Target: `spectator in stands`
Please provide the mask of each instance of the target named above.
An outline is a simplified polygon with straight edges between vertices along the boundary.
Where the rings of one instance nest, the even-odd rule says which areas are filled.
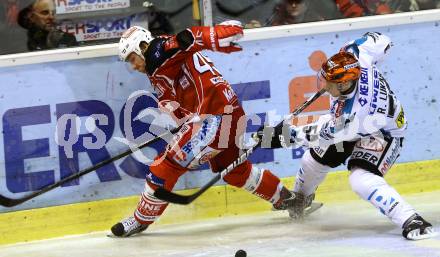
[[[374,0],[335,0],[336,3],[342,15],[347,18],[358,17],[370,15],[384,14],[388,14],[392,12],[391,9],[386,2],[388,1]]]
[[[159,10],[152,5],[151,7],[150,5],[148,12],[147,11],[148,17],[148,28],[150,32],[154,35],[158,35],[169,34],[173,33],[174,29],[173,25],[170,21],[170,16],[172,15],[166,14],[166,13]]]
[[[245,24],[245,29],[260,28],[264,26],[257,20],[253,19],[254,20],[251,20]]]
[[[402,12],[415,11],[422,10],[439,8],[438,4],[440,1],[436,0],[387,0],[388,3],[394,12]]]
[[[17,4],[18,6],[17,0],[7,0],[6,5],[6,15],[5,13],[6,19],[6,24],[10,26],[16,25],[17,18],[18,16],[18,9]]]
[[[35,2],[22,10],[20,12],[18,16],[18,24],[22,27],[28,30],[28,39],[27,46],[30,51],[52,49],[79,45],[74,36],[57,29],[55,25],[55,8],[53,0],[36,0]]]
[[[435,3],[439,0],[335,0],[336,3],[343,16],[347,18],[364,16],[371,15],[376,15],[393,13],[415,11],[426,9],[434,9],[440,7]]]
[[[335,3],[331,1],[313,0],[284,0],[276,5],[274,9],[274,14],[270,22],[271,25],[282,25],[315,21],[327,20],[341,18]]]
[[[373,15],[388,14],[398,12],[403,12],[440,8],[440,0],[336,0],[332,1],[312,0],[283,0],[275,6],[273,14],[270,20],[269,24],[274,25],[282,25],[306,22],[328,20],[333,19],[359,17]],[[255,27],[251,24],[246,26],[250,28]]]

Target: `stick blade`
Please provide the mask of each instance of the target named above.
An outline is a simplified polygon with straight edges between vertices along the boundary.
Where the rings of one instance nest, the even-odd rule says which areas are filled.
[[[169,191],[162,188],[159,188],[154,192],[154,196],[164,201],[177,204],[186,205],[192,202],[192,196],[185,196],[179,195],[175,193]]]

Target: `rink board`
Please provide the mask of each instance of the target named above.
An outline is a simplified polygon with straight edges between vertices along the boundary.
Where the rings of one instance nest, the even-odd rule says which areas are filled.
[[[114,55],[110,56],[5,67],[0,68],[0,83],[2,87],[0,110],[0,126],[4,135],[0,138],[0,194],[15,198],[22,197],[40,188],[127,150],[127,146],[119,140],[124,137],[124,120],[128,119],[136,137],[150,128],[145,122],[131,120],[123,109],[129,95],[138,90],[151,89],[145,76],[132,71]],[[393,39],[394,45],[380,68],[403,105],[409,125],[399,162],[412,162],[426,160],[440,159],[440,132],[440,102],[437,98],[440,94],[440,74],[436,64],[440,62],[440,29],[439,22],[433,21],[377,27],[367,30],[366,25],[378,25],[381,18],[374,23],[371,17],[363,21],[361,29],[356,29],[357,19],[350,20],[351,30],[313,34],[313,26],[326,26],[330,29],[336,21],[310,25],[310,34],[296,35],[243,41],[243,52],[225,54],[206,52],[233,87],[248,115],[259,118],[258,122],[248,127],[248,132],[255,131],[263,121],[274,123],[316,90],[316,59],[334,54],[345,42],[359,37],[369,30],[383,32]],[[41,195],[33,201],[29,201],[13,208],[0,208],[0,212],[7,212],[137,195],[143,190],[145,171],[150,168],[130,156],[114,162],[78,180]],[[261,168],[268,168],[281,178],[296,175],[304,149],[257,150],[249,159]],[[75,114],[80,117],[77,122],[80,134],[71,148],[60,144],[55,135],[56,131],[68,131],[68,123],[59,122],[68,114]],[[200,187],[213,176],[206,170],[187,172],[178,182],[175,189],[180,190]],[[313,106],[301,113],[306,121],[309,116],[325,113],[328,108],[328,97],[323,96]],[[86,143],[98,129],[105,135],[103,146],[97,150],[87,149]],[[131,119],[143,108],[156,105],[153,98],[145,96],[135,101]],[[145,152],[151,159],[164,148],[164,142],[145,147]],[[284,27],[275,27],[248,33],[261,35],[283,29],[289,31]],[[101,122],[90,123],[92,113],[106,118]],[[304,25],[286,27],[294,31]],[[90,127],[98,128],[90,132]]]
[[[138,200],[138,196],[73,204],[0,214],[0,245],[78,234],[107,230],[116,222],[123,218],[132,214]],[[192,204],[186,206],[170,205],[155,226],[163,224],[188,223],[201,219],[214,218],[269,211],[270,205],[245,191],[228,186],[214,186],[206,192]],[[407,194],[440,190],[440,161],[436,160],[397,164],[387,175],[387,181],[402,194]],[[350,190],[347,171],[330,172],[323,184],[319,187],[316,199],[325,203],[339,202],[360,199]],[[282,180],[288,186],[293,184],[293,176]],[[195,190],[183,190],[178,193],[189,194]]]

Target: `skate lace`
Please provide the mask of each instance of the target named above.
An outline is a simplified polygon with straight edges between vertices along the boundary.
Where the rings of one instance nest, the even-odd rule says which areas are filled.
[[[141,224],[137,222],[134,218],[131,217],[127,219],[122,222],[122,223],[124,227],[125,229],[126,227],[126,231],[132,230],[138,228]]]

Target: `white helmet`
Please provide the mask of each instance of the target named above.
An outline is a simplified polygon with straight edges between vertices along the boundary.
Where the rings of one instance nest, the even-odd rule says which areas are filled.
[[[126,30],[123,34],[119,42],[119,58],[124,62],[130,53],[134,52],[143,58],[144,58],[140,48],[140,43],[145,42],[149,44],[154,38],[150,32],[146,29],[139,26],[133,26]]]

